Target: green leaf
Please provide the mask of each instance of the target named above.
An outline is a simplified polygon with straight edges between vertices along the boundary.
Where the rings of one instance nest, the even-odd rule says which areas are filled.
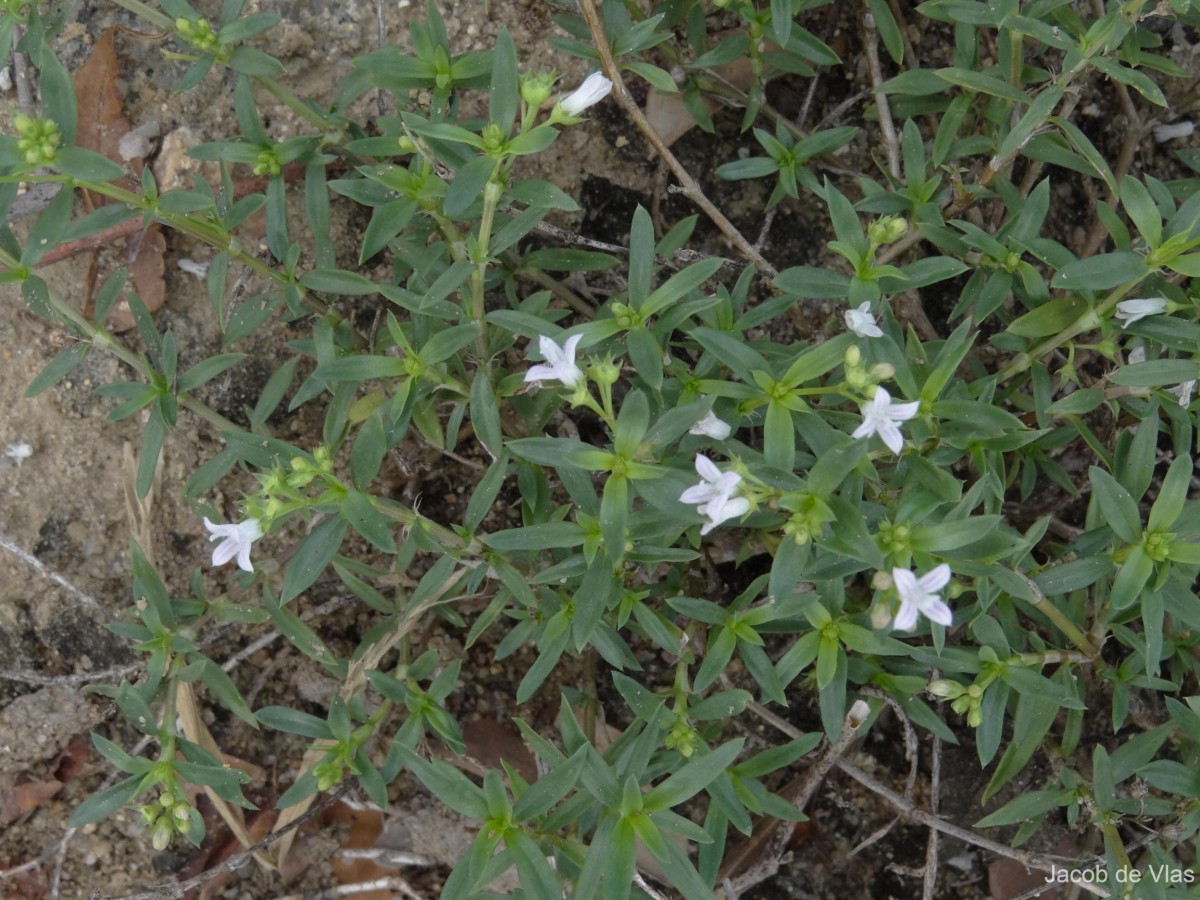
[[[1062,97],[1064,91],[1054,83],[1042,89],[1026,111],[1006,136],[997,151],[997,156],[1004,159],[1016,154],[1037,128],[1042,127]]]
[[[246,357],[246,353],[229,353],[211,357],[193,366],[180,375],[177,388],[181,391],[190,391],[206,383],[221,373],[235,365]]]
[[[314,583],[340,548],[348,523],[340,517],[329,517],[317,525],[304,540],[297,550],[286,571],[281,592],[280,602],[287,604]]]
[[[1017,824],[1037,817],[1056,807],[1068,805],[1074,798],[1074,791],[1065,789],[1056,790],[1035,790],[1020,795],[994,812],[977,821],[974,826],[978,828],[995,827]]]
[[[306,289],[327,293],[345,295],[369,295],[377,292],[377,286],[364,276],[345,270],[329,268],[311,270],[300,277],[300,282]]]
[[[1104,470],[1094,466],[1089,469],[1089,477],[1104,520],[1118,537],[1127,544],[1135,544],[1139,542],[1142,534],[1142,524],[1135,500],[1123,486]]]
[[[1072,295],[1065,297],[1057,298],[1041,305],[1014,320],[1007,329],[1008,333],[1027,338],[1037,338],[1059,333],[1077,320],[1088,308],[1088,303],[1081,297]]]
[[[91,345],[84,343],[78,343],[70,346],[56,355],[31,382],[23,395],[27,398],[34,397],[57,383],[79,365],[86,357]]]
[[[313,739],[333,739],[333,733],[329,725],[325,720],[305,712],[282,706],[269,706],[258,710],[254,715],[259,723],[276,730],[296,734]]]
[[[806,266],[796,266],[784,270],[773,280],[773,285],[781,292],[803,298],[824,299],[843,299],[848,296],[851,277],[840,272]]]
[[[1176,521],[1183,510],[1194,468],[1193,460],[1186,455],[1176,457],[1163,480],[1159,493],[1150,511],[1146,530],[1151,533],[1166,532]]]
[[[140,793],[142,778],[138,776],[133,776],[93,795],[77,807],[71,815],[68,824],[70,828],[80,828],[108,817],[132,801]]]
[[[1149,273],[1149,269],[1142,255],[1125,251],[1119,251],[1094,256],[1073,262],[1061,268],[1052,278],[1051,285],[1057,289],[1097,291],[1110,289],[1124,283],[1138,280]]]
[[[643,797],[643,808],[650,812],[669,809],[680,804],[705,788],[729,767],[740,753],[745,742],[742,737],[725,743],[708,754],[695,756]]]
[[[1162,217],[1153,199],[1144,184],[1139,179],[1127,174],[1119,183],[1119,192],[1122,206],[1137,230],[1151,250],[1158,248],[1162,242]]]
[[[936,70],[935,74],[947,83],[964,88],[973,93],[982,93],[1019,103],[1030,102],[1024,92],[1012,85],[1004,78],[960,67],[948,67]]]

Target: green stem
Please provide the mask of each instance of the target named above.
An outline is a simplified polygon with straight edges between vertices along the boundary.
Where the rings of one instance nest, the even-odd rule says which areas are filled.
[[[1027,370],[1034,362],[1080,334],[1093,330],[1099,326],[1107,314],[1131,291],[1147,276],[1143,275],[1113,289],[1107,297],[1094,309],[1087,310],[1073,323],[1065,329],[1044,341],[1032,350],[1018,354],[998,373],[998,382],[1003,382],[1014,376]]]
[[[1120,867],[1127,873],[1133,870],[1133,865],[1115,823],[1105,822],[1100,825],[1100,829],[1108,848]],[[1133,896],[1131,882],[1127,881],[1121,893],[1122,897],[1129,898]]]
[[[256,76],[254,80],[282,103],[306,121],[322,130],[336,129],[341,135],[342,129],[329,118],[322,115],[289,90],[270,77]]]
[[[174,22],[169,17],[138,0],[115,0],[117,5],[146,20],[165,31],[174,31]]]

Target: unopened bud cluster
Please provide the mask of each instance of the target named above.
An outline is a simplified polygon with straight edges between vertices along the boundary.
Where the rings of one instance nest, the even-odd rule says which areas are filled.
[[[187,801],[176,797],[168,792],[163,792],[156,802],[145,804],[138,808],[142,821],[151,831],[151,843],[156,850],[161,851],[168,847],[176,833],[184,833],[188,830],[190,819],[196,813]]]
[[[900,216],[885,216],[868,225],[868,237],[872,244],[877,247],[893,243],[903,237],[908,232],[908,222]]]
[[[212,55],[219,58],[223,55],[224,47],[219,37],[213,30],[208,20],[202,18],[198,19],[178,18],[175,24],[177,33],[189,44],[203,53]]]
[[[264,147],[258,153],[253,168],[253,173],[257,176],[276,176],[282,173],[282,163],[274,147]]]
[[[845,350],[844,361],[844,370],[847,383],[853,388],[861,391],[893,378],[895,374],[895,368],[890,363],[878,363],[869,367],[865,365],[861,351],[857,345],[852,345]]]
[[[48,119],[41,119],[18,113],[13,116],[13,123],[17,134],[19,151],[23,154],[25,162],[31,165],[48,165],[56,159],[58,145],[61,141],[61,133],[56,123]]]
[[[978,684],[973,684],[965,687],[951,680],[943,679],[932,682],[927,688],[928,692],[939,698],[950,700],[952,709],[960,715],[965,715],[968,725],[974,729],[982,723],[982,710],[981,705],[984,689]]]

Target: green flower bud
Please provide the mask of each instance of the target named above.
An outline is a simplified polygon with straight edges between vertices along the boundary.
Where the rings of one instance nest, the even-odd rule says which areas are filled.
[[[278,176],[282,171],[282,164],[274,147],[265,147],[258,152],[253,169],[254,174],[258,176]]]
[[[417,152],[417,146],[406,134],[398,139],[398,152],[401,154],[411,154]]]
[[[588,375],[599,385],[611,386],[619,380],[621,372],[620,366],[609,356],[602,360],[598,359],[592,362],[588,368]]]
[[[156,851],[163,851],[169,846],[174,835],[174,829],[168,819],[160,819],[153,827],[151,831],[151,841],[152,845]]]
[[[504,146],[506,137],[504,130],[497,124],[490,121],[483,131],[482,136],[485,151],[494,154],[500,150]]]
[[[908,229],[908,222],[899,216],[885,216],[872,223],[868,228],[868,236],[871,242],[877,246],[893,243],[905,235]]]
[[[542,70],[535,74],[526,74],[521,76],[520,83],[520,92],[522,100],[535,109],[541,107],[552,95],[557,76],[552,72]]]
[[[964,693],[966,689],[961,685],[951,680],[945,679],[941,679],[931,682],[927,687],[927,691],[933,695],[945,699],[956,699]]]

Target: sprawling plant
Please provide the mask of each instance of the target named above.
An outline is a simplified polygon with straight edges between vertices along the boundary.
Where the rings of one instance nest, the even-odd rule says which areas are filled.
[[[183,0],[113,0],[171,36],[184,90],[223,70],[233,86],[239,134],[193,147],[222,177],[167,191],[75,141],[76,109],[69,76],[52,51],[58,22],[27,1],[3,4],[0,45],[25,52],[37,70],[42,109],[15,116],[0,143],[0,206],[9,207],[23,183],[63,185],[23,238],[0,231],[0,265],[34,310],[78,338],[30,386],[41,392],[95,352],[127,362],[133,379],[100,389],[145,421],[137,489],[149,490],[164,438],[183,414],[202,417],[225,442],[185,486],[225,568],[169,589],[140,547],[132,547],[133,605],[113,627],[147,655],[142,677],[105,689],[154,749],[136,756],[97,734],[96,747],[124,776],[76,810],[76,825],[137,805],[156,847],[204,835],[186,785],[201,785],[234,823],[247,776],[224,763],[195,709],[197,685],[247,723],[308,738],[311,750],[280,802],[287,823],[348,778],[381,808],[404,771],[480,827],[472,849],[447,879],[443,897],[473,897],[515,865],[528,898],[640,895],[639,846],[658,881],[684,897],[730,896],[779,864],[784,845],[767,841],[756,861],[726,842],[802,815],[816,781],[887,707],[935,743],[973,741],[990,800],[1025,770],[1034,782],[957,836],[1020,846],[1042,828],[1096,829],[1104,852],[1076,864],[1107,876],[1092,891],[1157,896],[1188,880],[1200,815],[1200,601],[1200,504],[1194,500],[1195,384],[1200,375],[1200,198],[1195,177],[1166,181],[1130,168],[1149,116],[1169,117],[1162,86],[1183,72],[1160,47],[1167,25],[1195,38],[1200,16],[1192,1],[928,0],[914,14],[943,40],[949,64],[922,58],[893,3],[864,2],[862,41],[873,79],[864,131],[834,122],[811,131],[771,106],[771,84],[837,75],[842,59],[805,26],[820,0],[581,0],[554,45],[595,70],[571,93],[549,72],[523,70],[512,36],[502,30],[490,52],[456,54],[433,2],[411,25],[410,45],[367,52],[330,97],[302,101],[285,88],[283,65],[252,45],[277,19],[227,0],[214,20]],[[628,231],[582,249],[547,218],[568,222],[577,202],[523,167],[601,103],[628,112],[737,253],[730,260],[689,251],[696,216],[662,228],[639,206]],[[102,286],[91,314],[50,290],[36,271],[48,251],[136,216],[212,246],[207,285],[226,346],[208,359],[184,359],[118,271]],[[802,210],[826,250],[803,258],[769,260],[708,199],[718,182],[694,179],[641,115],[629,86],[679,95],[699,126],[713,131],[716,100],[737,105],[758,149],[716,168],[716,180],[764,180],[763,207]],[[432,619],[459,633],[467,652],[525,659],[510,710],[543,774],[532,784],[510,766],[474,780],[445,759],[466,750],[451,710],[465,663],[419,645]],[[324,716],[278,705],[253,710],[200,637],[220,623],[272,627],[341,682]],[[241,365],[258,332],[286,323],[299,332],[241,428],[204,405],[202,386]],[[435,447],[470,487],[453,518],[399,502],[387,463],[403,440]],[[335,650],[298,612],[321,580],[340,581],[374,621],[352,652]],[[1118,94],[1127,132],[1125,153],[1079,112],[1094,90]],[[268,423],[283,402],[324,410],[321,431],[288,443]],[[258,484],[226,518],[203,498],[236,468]],[[353,249],[333,245],[331,205],[365,207],[370,219]],[[522,705],[541,690],[563,695],[554,733],[522,721]],[[309,132],[277,141],[262,124],[261,102],[287,104]],[[848,172],[834,155],[863,140],[881,147],[877,171]],[[231,310],[231,273],[250,270],[267,287]],[[238,234],[254,212],[265,210],[265,256],[252,254]],[[122,297],[136,318],[135,337],[116,336],[104,323]],[[823,741],[804,791],[783,788],[788,773]],[[824,733],[800,734],[788,709],[814,710]],[[950,825],[893,793],[890,800],[936,830]],[[233,172],[265,178],[263,189],[235,199]],[[1157,719],[1130,716],[1135,694],[1158,697]],[[365,95],[381,95],[388,113],[362,125]],[[82,190],[114,201],[77,215]],[[280,533],[304,536],[282,566]],[[716,70],[746,60],[741,82]],[[1031,852],[1019,858],[1049,871],[1055,863]],[[292,194],[303,194],[303,218],[288,215]],[[1065,186],[1083,209],[1060,210]],[[1084,216],[1080,239],[1060,220]]]

